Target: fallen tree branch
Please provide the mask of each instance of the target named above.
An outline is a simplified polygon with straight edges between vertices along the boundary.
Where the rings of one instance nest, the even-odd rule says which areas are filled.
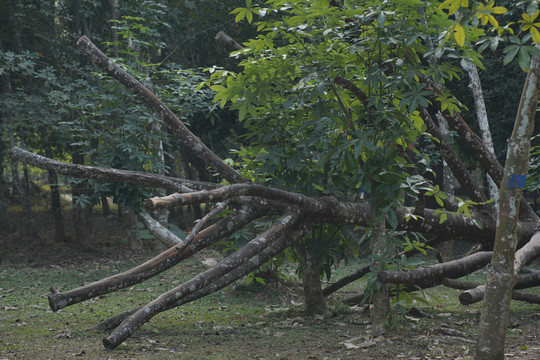
[[[530,274],[522,274],[518,276],[518,281],[514,287],[512,294],[512,299],[531,303],[540,304],[540,294],[535,294],[520,292],[516,291],[516,290],[529,288],[539,286],[540,284],[540,272],[535,272]],[[485,293],[485,286],[467,282],[460,282],[456,280],[442,282],[444,285],[457,289],[466,290],[459,295],[459,300],[462,305],[470,305],[483,300]]]
[[[145,200],[145,206],[149,209],[156,209],[186,205],[198,203],[222,201],[233,198],[243,196],[255,196],[269,200],[277,201],[289,205],[295,205],[316,212],[322,209],[322,204],[316,199],[301,194],[288,192],[280,189],[270,188],[262,185],[249,183],[251,184],[235,184],[208,191],[202,191],[185,194],[180,194],[176,193],[163,197],[156,197]]]
[[[528,243],[517,251],[516,250],[514,264],[514,273],[516,274],[525,266],[537,258],[540,253],[540,231],[539,233],[534,234]],[[469,305],[483,300],[485,293],[485,285],[480,285],[475,288],[464,291],[459,297],[461,304],[465,305]],[[514,289],[519,285],[515,284]]]
[[[165,123],[172,131],[183,143],[188,148],[206,164],[214,169],[231,183],[237,183],[248,182],[241,175],[229,166],[214,153],[187,128],[170,109],[149,90],[143,85],[113,62],[84,35],[78,40],[77,45],[90,57],[92,61],[124,86],[141,100],[162,119]]]
[[[177,246],[172,247],[150,260],[134,268],[127,271],[83,286],[63,293],[54,291],[48,296],[49,304],[52,310],[56,311],[70,305],[105,294],[119,290],[144,281],[170,268],[183,260],[214,243],[222,238],[232,234],[250,222],[264,215],[266,211],[262,209],[257,209],[252,211],[240,211],[225,218],[210,226],[199,233],[192,244],[182,252],[177,251]]]
[[[312,225],[304,221],[299,225],[287,232],[279,239],[270,245],[258,254],[245,263],[220,277],[212,283],[193,293],[182,298],[167,308],[167,310],[190,302],[217,291],[255,270],[263,264],[275,256],[283,251],[288,247],[297,239],[301,237],[310,230]],[[117,315],[101,322],[92,328],[99,330],[111,330],[119,326],[122,321],[142,308],[138,308]]]
[[[157,314],[168,309],[175,304],[181,299],[210,284],[218,278],[238,267],[258,254],[282,236],[289,229],[297,223],[300,218],[301,212],[297,209],[291,209],[282,216],[266,231],[249,242],[240,249],[213,267],[183,284],[161,295],[153,301],[143,307],[138,311],[127,318],[108,336],[103,341],[104,346],[108,349],[114,349],[145,323]]]
[[[465,143],[476,159],[478,160],[482,167],[489,175],[499,188],[502,181],[504,169],[495,156],[477,134],[473,132],[457,111],[451,113],[447,110],[441,110],[441,103],[434,95],[433,101],[445,118],[450,126],[454,129]],[[540,220],[538,216],[523,197],[520,202],[520,208],[519,212],[521,220],[533,221],[537,222]],[[444,94],[436,83],[429,79],[424,79],[428,86],[437,96]]]
[[[156,220],[149,214],[146,211],[142,210],[136,213],[138,218],[146,227],[153,236],[159,241],[166,246],[171,247],[179,244],[183,241],[172,232]]]
[[[190,192],[194,189],[198,190],[219,188],[220,185],[213,183],[174,178],[151,173],[136,171],[122,170],[110,168],[87,166],[62,162],[32,153],[17,147],[13,147],[10,152],[10,156],[15,159],[40,168],[50,170],[60,174],[76,178],[91,178],[97,180],[109,182],[120,182],[164,189],[176,192]]]
[[[230,203],[230,200],[227,200],[221,203],[215,208],[201,219],[197,223],[193,228],[191,232],[177,248],[177,250],[181,252],[185,249],[190,245],[197,235],[204,227],[208,222],[224,210],[225,210]]]
[[[131,171],[68,164],[30,153],[18,148],[13,148],[12,152],[14,157],[38,167],[46,169],[52,169],[66,176],[89,178],[106,181],[126,182],[170,189],[190,191],[187,187],[196,189],[205,188],[210,190],[180,194],[176,194],[171,198],[180,199],[178,204],[190,204],[202,201],[219,201],[230,197],[246,195],[266,198],[257,206],[270,207],[268,200],[274,199],[284,205],[297,204],[312,210],[318,221],[336,224],[351,224],[363,226],[369,226],[369,220],[370,208],[368,204],[348,202],[343,202],[331,197],[317,199],[277,189],[273,189],[256,184],[238,184],[228,187],[221,187],[216,184],[164,177],[160,175]],[[474,214],[471,219],[448,212],[447,219],[441,224],[435,210],[425,208],[423,217],[407,219],[407,214],[414,214],[414,208],[397,208],[398,229],[421,232],[426,235],[437,234],[444,234],[450,239],[462,239],[471,241],[489,243],[494,235],[495,224],[492,218],[481,213]],[[520,223],[519,235],[530,239],[538,224],[533,222],[528,223]],[[473,219],[479,222],[483,225],[482,229],[477,227]]]
[[[428,282],[432,284],[441,284],[444,278],[458,278],[471,273],[485,266],[491,261],[492,252],[479,252],[460,259],[434,265],[427,268],[423,268],[407,271],[383,271],[378,273],[378,280],[384,283],[416,285],[420,283]]]
[[[457,154],[446,138],[435,124],[428,111],[423,107],[419,108],[420,115],[424,121],[428,132],[439,141],[431,141],[439,151],[451,170],[453,174],[471,199],[476,202],[484,202],[488,200],[479,185],[474,179]],[[493,208],[489,209],[493,212]]]
[[[241,50],[244,48],[232,38],[225,33],[225,32],[221,30],[216,34],[215,38],[220,44],[226,48],[231,51],[236,51]]]
[[[514,266],[514,272],[519,273],[523,267],[529,264],[534,260],[540,255],[540,229],[537,233],[532,236],[529,242],[522,247],[516,251],[515,255]]]

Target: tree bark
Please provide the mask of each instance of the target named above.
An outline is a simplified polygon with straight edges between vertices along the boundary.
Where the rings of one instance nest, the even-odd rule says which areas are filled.
[[[177,245],[181,243],[183,239],[181,239],[156,220],[149,214],[146,211],[142,210],[137,213],[138,219],[142,222],[153,236],[165,246],[169,247]]]
[[[304,294],[306,313],[310,315],[318,314],[319,315],[324,315],[328,313],[325,298],[322,290],[318,264],[313,258],[310,252],[307,244],[297,245],[297,250],[299,253],[299,261],[302,272],[302,281]]]
[[[266,231],[254,239],[237,251],[210,269],[181,285],[163,294],[126,319],[108,336],[103,341],[104,346],[108,349],[114,349],[126,339],[135,331],[146,322],[157,314],[168,309],[186,296],[188,296],[210,284],[220,277],[244,264],[269,246],[282,236],[284,236],[286,231],[294,226],[298,221],[300,217],[300,211],[292,209],[279,219]]]
[[[468,73],[470,80],[469,86],[473,95],[478,122],[483,141],[488,150],[493,154],[495,154],[488,119],[487,112],[484,101],[481,83],[477,68],[473,63],[469,65]],[[490,196],[494,199],[494,205],[497,209],[498,197],[498,190],[497,186],[491,177],[487,174],[487,182]]]
[[[385,332],[390,326],[390,295],[388,285],[383,282],[374,284],[375,288],[373,293],[371,311],[371,330],[373,336],[378,336]],[[372,230],[371,249],[373,254],[377,260],[372,265],[381,270],[382,261],[389,255],[385,253],[386,243],[386,228],[384,216],[383,216]],[[376,215],[373,212],[372,216],[375,220]]]
[[[247,211],[247,209],[244,209],[223,219],[212,225],[200,232],[190,246],[182,252],[178,251],[177,246],[172,247],[157,256],[134,268],[127,271],[83,286],[63,293],[52,291],[48,298],[49,305],[53,311],[105,294],[125,288],[144,281],[170,268],[183,260],[223,238],[230,235],[243,227],[255,219],[265,214],[263,210],[251,211]]]
[[[443,166],[442,187],[442,191],[450,197],[454,197],[454,177],[452,171],[448,165],[448,163],[443,158],[442,168]],[[454,256],[454,240],[448,240],[442,242],[440,246],[440,250],[441,256],[444,261],[449,261],[453,260]],[[447,139],[449,138],[448,124],[446,120],[439,111],[436,115],[439,124],[439,128],[443,137]]]
[[[75,232],[75,240],[78,245],[85,247],[91,247],[91,238],[93,230],[92,217],[92,204],[89,203],[90,193],[88,182],[85,180],[79,180],[71,185],[73,202],[74,205],[73,210],[73,224]],[[80,153],[80,149],[74,149],[72,156],[73,163],[79,165],[84,163],[84,156]],[[76,204],[78,200],[80,204]]]
[[[79,164],[71,164],[58,161],[32,153],[16,147],[12,147],[10,154],[14,159],[22,161],[34,166],[45,169],[50,169],[60,174],[76,178],[90,178],[103,181],[112,182],[121,182],[165,189],[173,191],[184,192],[191,192],[194,190],[206,190],[215,189],[221,187],[219,184],[175,178],[139,171],[122,170],[110,168],[87,166]]]
[[[540,61],[535,55],[531,62],[530,69],[525,83],[512,135],[509,141],[506,161],[499,194],[500,198],[492,262],[487,275],[485,300],[479,327],[479,336],[476,351],[475,360],[493,360],[504,359],[504,347],[512,290],[516,280],[516,274],[514,268],[515,252],[518,241],[518,226],[522,187],[510,187],[509,177],[519,175],[524,176],[528,173],[530,150],[530,140],[533,132],[536,110],[540,96]]]
[[[135,213],[132,209],[126,208],[124,204],[120,204],[122,214],[124,230],[127,237],[128,243],[128,247],[130,251],[139,252],[142,248],[142,241],[140,237],[140,233],[138,228],[137,217]]]
[[[192,152],[204,161],[207,165],[212,167],[231,183],[248,182],[238,173],[226,164],[203,143],[190,132],[187,128],[174,114],[167,106],[139,82],[115,64],[102,52],[85,36],[79,39],[77,43],[80,48],[88,54],[93,62],[122,84],[142,101],[159,116],[190,150]]]
[[[434,285],[442,283],[444,278],[458,278],[471,273],[487,265],[492,257],[492,252],[479,252],[463,258],[444,263],[434,265],[429,267],[407,271],[385,271],[379,272],[378,277],[381,282],[397,284],[407,284],[416,285],[428,281]]]
[[[48,170],[48,178],[49,184],[51,191],[51,209],[54,229],[55,239],[56,242],[63,242],[66,240],[65,233],[64,220],[62,215],[60,195],[58,180],[58,176],[54,170]],[[41,131],[43,143],[45,154],[48,158],[53,158],[52,150],[51,147],[47,131],[44,127],[39,130]]]
[[[2,231],[9,232],[11,231],[11,226],[7,209],[7,202],[5,196],[5,191],[2,182],[3,178],[4,168],[3,164],[4,164],[5,145],[2,139],[0,137],[0,228]]]
[[[494,154],[489,151],[483,142],[470,128],[457,111],[452,114],[447,110],[441,112],[448,122],[451,127],[455,130],[463,141],[464,141],[474,157],[478,160],[482,167],[490,176],[499,187],[503,179],[503,168],[496,158]],[[520,201],[520,215],[523,220],[534,221],[536,222],[540,220],[534,211],[526,201]],[[431,88],[437,95],[443,94],[437,85],[430,80],[425,80]],[[435,105],[440,109],[441,103],[434,99]]]

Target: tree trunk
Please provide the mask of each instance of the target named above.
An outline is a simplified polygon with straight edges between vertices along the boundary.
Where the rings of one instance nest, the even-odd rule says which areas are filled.
[[[75,232],[75,243],[84,247],[91,247],[91,238],[93,230],[92,217],[92,205],[89,201],[90,194],[88,182],[85,180],[78,180],[77,182],[72,184],[72,197],[74,205],[73,212],[73,224]],[[84,164],[84,156],[80,153],[80,149],[75,149],[72,155],[72,160],[74,164]]]
[[[453,184],[454,178],[451,170],[446,161],[443,158],[443,182],[442,187],[444,192],[449,196],[454,197],[454,188]],[[449,261],[453,260],[454,256],[454,240],[450,240],[441,242],[440,250],[441,256],[444,261]],[[439,111],[436,115],[439,123],[439,127],[443,136],[448,139],[449,132],[448,128],[448,124],[446,120]]]
[[[324,315],[328,313],[328,311],[322,289],[318,265],[311,254],[307,245],[300,245],[297,249],[299,253],[299,261],[302,273],[302,281],[304,294],[306,313],[310,315]]]
[[[504,359],[504,349],[506,330],[509,316],[511,295],[517,276],[514,269],[515,252],[518,241],[517,229],[522,191],[521,184],[511,186],[509,176],[524,176],[528,173],[530,151],[530,140],[532,135],[537,105],[540,97],[540,63],[538,57],[533,57],[523,91],[512,135],[509,141],[508,150],[499,196],[499,208],[492,261],[487,275],[484,305],[480,321],[478,342],[476,351],[475,360],[493,360]]]
[[[48,170],[48,179],[51,191],[51,208],[53,220],[54,228],[55,242],[65,242],[65,233],[64,220],[62,215],[61,206],[60,194],[58,182],[58,177],[56,172],[52,170]],[[41,131],[45,155],[50,158],[53,158],[53,156],[47,131],[45,128],[41,128]]]
[[[390,325],[389,319],[390,315],[390,296],[387,283],[376,283],[376,287],[379,284],[381,286],[375,289],[374,290],[372,301],[371,316],[372,335],[375,336],[381,335]],[[384,219],[383,217],[374,229],[373,227],[371,243],[372,254],[383,259],[384,253],[386,238],[386,227]],[[378,267],[379,270],[383,270],[380,263],[373,264]],[[371,215],[375,218],[374,214]]]
[[[493,144],[484,100],[481,83],[476,65],[471,64],[468,70],[470,81],[469,86],[471,89],[475,103],[476,112],[482,139],[486,146],[493,155],[494,153],[494,148]],[[494,199],[495,207],[497,207],[499,191],[496,184],[490,176],[486,173],[490,197]]]
[[[136,252],[142,250],[142,242],[141,240],[137,222],[137,217],[133,210],[127,208],[122,204],[120,204],[123,219],[123,223],[125,231],[128,241],[128,246],[130,251],[134,251]]]
[[[29,195],[28,188],[22,185],[19,178],[17,161],[11,158],[11,167],[12,183],[16,190],[19,197],[20,203],[22,208],[24,228],[23,231],[27,237],[33,240],[38,240],[38,237],[33,215],[32,215]],[[14,136],[12,126],[10,126],[10,142],[14,145]],[[11,120],[9,125],[12,125]]]
[[[11,226],[7,209],[7,202],[4,195],[4,189],[2,185],[3,175],[4,169],[3,164],[5,147],[4,142],[0,138],[0,227],[1,231],[11,232]]]
[[[106,196],[101,196],[100,199],[102,206],[102,213],[105,217],[106,216],[110,215],[110,208],[108,200]]]
[[[31,211],[30,201],[28,191],[25,190],[20,183],[18,175],[17,162],[12,158],[10,162],[12,179],[12,183],[18,193],[23,212],[24,232],[28,237],[37,239],[37,231]],[[7,128],[10,146],[15,146],[15,128],[11,114],[7,113],[6,117],[7,121]],[[5,73],[0,78],[2,92],[11,94],[12,90],[10,73]],[[15,42],[20,46],[20,38],[18,32],[15,33]],[[3,50],[2,42],[0,40],[0,50]],[[20,136],[21,138],[25,135],[21,133]],[[21,47],[18,51],[22,51]]]

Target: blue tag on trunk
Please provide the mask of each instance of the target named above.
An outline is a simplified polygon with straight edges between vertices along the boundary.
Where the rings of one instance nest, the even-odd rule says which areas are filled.
[[[509,175],[509,188],[512,189],[521,188],[525,188],[526,186],[526,176],[524,175]]]

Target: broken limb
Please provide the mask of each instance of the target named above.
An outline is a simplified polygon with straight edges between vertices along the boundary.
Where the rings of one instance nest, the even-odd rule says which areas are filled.
[[[189,295],[207,286],[223,275],[237,268],[250,259],[257,255],[273,243],[282,236],[300,220],[301,216],[300,210],[291,208],[282,216],[267,230],[262,234],[256,237],[234,253],[210,269],[202,273],[185,283],[163,294],[127,318],[108,336],[103,341],[104,346],[108,349],[114,349],[145,323],[159,313],[168,309],[184,297]]]
[[[318,199],[256,184],[237,184],[224,187],[216,184],[180,179],[173,181],[174,178],[140,172],[67,164],[28,152],[18,148],[12,148],[12,155],[18,159],[44,169],[52,169],[66,176],[89,178],[105,181],[120,182],[125,182],[148,186],[170,189],[174,187],[178,191],[178,185],[195,189],[210,189],[206,191],[170,195],[172,200],[162,200],[166,198],[153,198],[146,203],[150,209],[171,206],[175,202],[187,204],[206,201],[222,201],[230,197],[246,195],[273,199],[286,204],[296,204],[312,211],[318,221],[336,224],[351,224],[363,226],[368,226],[370,209],[369,205],[361,203],[343,202],[331,197],[326,197]],[[481,213],[474,214],[471,219],[449,212],[445,221],[441,224],[439,220],[440,216],[432,209],[425,209],[423,218],[411,218],[407,216],[414,213],[414,208],[397,208],[398,228],[402,230],[421,232],[427,235],[434,235],[444,233],[446,237],[484,243],[489,243],[494,236],[495,222],[491,217]],[[537,222],[521,222],[518,230],[519,236],[529,239],[537,228]],[[257,206],[262,206],[267,208],[271,205],[263,200]],[[482,224],[482,229],[478,228],[473,219]]]
[[[142,210],[137,213],[138,219],[144,224],[149,231],[155,238],[166,246],[170,247],[175,246],[181,243],[183,239],[181,239],[168,229],[156,220],[149,214],[146,211]]]
[[[141,100],[162,119],[172,131],[183,143],[188,148],[206,164],[214,169],[230,182],[235,183],[248,182],[241,175],[229,166],[215,154],[186,127],[170,109],[149,90],[137,80],[123,70],[111,60],[99,49],[92,43],[88,37],[83,36],[78,40],[77,45],[90,57],[92,61],[124,86]]]
[[[360,279],[370,271],[370,266],[368,265],[352,273],[347,275],[334,282],[323,289],[324,296],[328,296],[349,284],[355,281]],[[396,259],[404,255],[409,256],[416,254],[421,252],[418,250],[413,248],[413,249],[407,251],[403,251],[397,254],[392,258]],[[428,246],[433,246],[440,241],[431,241],[426,244]]]
[[[134,268],[127,271],[83,286],[63,293],[58,292],[54,292],[48,296],[49,304],[52,310],[56,311],[70,305],[74,304],[105,294],[119,290],[144,281],[170,268],[183,260],[214,243],[222,238],[232,234],[252,221],[264,215],[266,211],[262,209],[256,209],[252,211],[240,210],[219,221],[200,232],[190,246],[182,252],[178,251],[175,246],[168,249],[152,259]]]
[[[181,252],[189,246],[195,238],[197,234],[201,231],[208,222],[228,207],[231,201],[230,199],[221,203],[209,213],[199,220],[192,230],[190,234],[186,237],[182,243],[178,245],[177,250]]]
[[[13,147],[10,152],[10,156],[15,159],[40,168],[50,170],[60,174],[76,178],[90,178],[102,181],[127,183],[164,189],[176,192],[190,192],[194,189],[198,190],[219,188],[220,185],[208,182],[196,181],[181,179],[150,173],[137,171],[122,170],[111,168],[96,167],[62,162],[32,153],[17,147]]]
[[[515,255],[514,266],[514,272],[519,273],[523,267],[529,264],[534,260],[540,255],[540,232],[538,232],[532,236],[529,242],[522,247],[516,251]]]
[[[473,132],[457,111],[451,113],[447,110],[441,111],[441,102],[434,97],[433,100],[435,104],[439,109],[449,124],[458,134],[481,165],[498,187],[500,187],[502,182],[504,169],[495,156],[488,148],[479,136]],[[520,219],[525,220],[538,222],[540,219],[525,199],[522,198],[520,202],[520,209],[519,211]],[[437,96],[443,94],[440,88],[431,80],[427,78],[426,82],[430,88]]]
[[[273,257],[284,251],[288,247],[297,239],[301,237],[311,229],[311,223],[303,222],[287,232],[275,242],[270,245],[258,254],[238,267],[220,277],[212,283],[193,293],[182,298],[165,310],[179,306],[198,299],[221,289],[246,275],[255,270]],[[101,322],[92,328],[98,330],[111,330],[119,326],[122,321],[136,312],[141,308],[137,308],[117,315]]]
[[[519,275],[518,282],[514,288],[512,294],[512,299],[531,303],[540,304],[540,294],[536,294],[520,292],[515,290],[533,287],[540,285],[540,275],[536,273],[534,274]],[[485,285],[478,285],[470,283],[458,284],[460,283],[450,283],[447,285],[455,285],[450,287],[462,289],[467,291],[462,292],[459,296],[460,303],[463,305],[470,305],[482,301],[485,295]]]
[[[221,30],[216,34],[215,39],[216,40],[226,48],[231,51],[238,51],[243,49],[243,47],[232,38],[225,33],[225,32]]]
[[[186,205],[197,203],[221,201],[242,196],[254,196],[287,204],[299,206],[303,209],[310,210],[316,212],[322,209],[323,206],[319,200],[297,193],[288,192],[280,189],[265,187],[267,186],[251,183],[246,183],[242,184],[235,184],[208,191],[204,190],[187,194],[181,194],[177,193],[162,197],[156,197],[145,200],[145,206],[149,209],[156,209]]]
[[[525,246],[516,251],[514,263],[514,273],[516,274],[525,266],[537,258],[540,253],[540,232],[537,232]],[[483,300],[485,293],[485,285],[480,285],[475,288],[464,291],[463,293],[459,295],[460,302],[465,305],[469,305]],[[534,282],[533,276],[529,276],[528,281]],[[518,283],[517,282],[513,289],[517,289]],[[518,286],[523,286],[522,284]]]
[[[415,285],[427,281],[433,284],[441,284],[444,278],[458,278],[471,273],[485,266],[491,261],[492,252],[479,252],[460,259],[444,263],[434,265],[429,267],[407,271],[382,271],[378,273],[378,280],[384,283],[403,284],[408,284]]]
[[[463,163],[453,148],[436,125],[425,107],[420,107],[419,112],[429,133],[439,141],[432,140],[432,142],[439,151],[454,175],[468,195],[473,201],[480,202],[484,202],[488,200],[485,196],[482,190]]]

